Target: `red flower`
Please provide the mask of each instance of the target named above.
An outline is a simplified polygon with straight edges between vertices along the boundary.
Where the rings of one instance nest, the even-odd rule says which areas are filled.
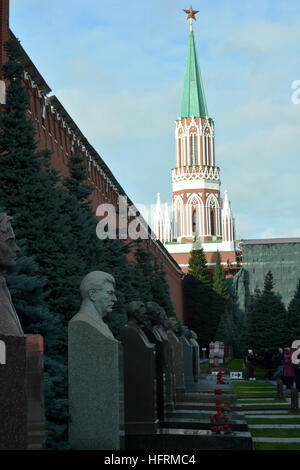
[[[217,397],[216,400],[216,404],[217,406],[221,404],[221,399],[220,401]]]
[[[216,395],[222,395],[223,393],[224,392],[220,389],[215,389],[214,392]]]
[[[220,434],[220,429],[223,427],[221,426],[213,426],[211,430],[213,433]]]

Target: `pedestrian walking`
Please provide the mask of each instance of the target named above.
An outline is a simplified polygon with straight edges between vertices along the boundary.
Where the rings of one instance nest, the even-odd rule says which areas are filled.
[[[248,350],[248,353],[245,360],[246,365],[247,369],[247,375],[249,380],[251,381],[256,380],[254,376],[254,371],[256,363],[256,358],[254,354],[253,355],[253,350]]]
[[[291,389],[293,385],[295,372],[293,363],[292,362],[292,353],[291,348],[287,347],[284,349],[283,364],[283,382],[287,389]]]
[[[278,353],[275,358],[274,362],[274,366],[277,367],[272,377],[273,380],[274,378],[274,381],[279,374],[283,375],[283,361],[284,353],[282,348],[278,348]]]
[[[300,393],[300,343],[297,347],[297,348],[292,354],[292,361],[294,368],[295,374],[296,388]]]

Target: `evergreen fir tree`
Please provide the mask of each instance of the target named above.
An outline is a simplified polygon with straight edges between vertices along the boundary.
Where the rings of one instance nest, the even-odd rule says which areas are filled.
[[[192,276],[196,279],[209,286],[211,286],[211,279],[207,265],[207,263],[203,248],[197,249],[192,249],[189,261],[188,274]]]
[[[154,275],[154,267],[153,265],[154,257],[150,251],[146,251],[143,247],[143,240],[139,239],[134,242],[133,247],[135,261],[134,270],[135,273],[133,282],[136,289],[140,296],[140,300],[144,302],[153,301],[152,288],[151,283],[153,279]]]
[[[204,252],[202,248],[192,250],[189,262],[188,274],[184,279],[183,290],[184,288],[184,296],[185,316],[188,326],[197,333],[199,344],[203,347],[208,347],[209,343],[214,340],[218,324],[219,318],[215,319],[212,309],[214,294],[211,280]]]
[[[216,265],[214,270],[213,279],[213,289],[223,301],[224,303],[224,310],[226,304],[229,304],[230,299],[230,295],[226,280],[225,274],[221,264],[221,260],[219,251],[217,251],[216,261]]]
[[[270,271],[266,274],[263,293],[256,291],[255,295],[250,302],[248,313],[248,323],[247,342],[249,347],[259,353],[267,348],[274,351],[279,347],[283,347],[287,340],[287,336],[288,332],[287,327],[287,317],[285,308],[280,296],[274,293],[273,290],[274,285],[272,273]]]
[[[93,189],[92,185],[87,183],[88,177],[88,169],[86,164],[78,148],[77,147],[75,153],[71,155],[70,159],[68,162],[69,176],[64,178],[63,184],[76,199],[82,208],[86,208],[91,209],[91,203],[88,199],[92,193]]]
[[[287,321],[288,329],[288,343],[286,344],[291,344],[294,340],[300,338],[300,279],[299,279],[294,295],[289,304],[288,309],[288,323]]]
[[[97,222],[88,206],[81,203],[88,193],[81,191],[80,186],[85,184],[81,173],[75,172],[75,166],[80,165],[80,161],[73,161],[71,175],[73,182],[68,191],[60,185],[60,179],[58,173],[50,167],[50,151],[36,152],[35,132],[32,123],[26,116],[28,99],[21,80],[23,72],[21,64],[16,61],[17,48],[14,41],[10,40],[7,45],[8,62],[3,67],[5,77],[8,82],[6,102],[0,115],[0,202],[7,213],[14,216],[14,226],[17,242],[24,239],[26,244],[26,254],[34,259],[37,265],[37,275],[45,280],[43,288],[45,300],[51,316],[57,324],[55,344],[49,347],[52,342],[50,330],[46,329],[44,340],[45,344],[45,370],[48,390],[51,390],[46,401],[47,431],[47,446],[51,448],[65,448],[67,441],[67,383],[67,323],[78,310],[81,302],[79,288],[82,279],[89,271],[102,270],[116,274],[117,288],[120,289],[119,277],[120,269],[117,263],[125,265],[126,253],[122,251],[122,242],[109,240],[105,243],[99,240],[96,235]],[[39,328],[39,320],[31,317],[31,328]],[[124,302],[117,292],[122,311],[124,317]],[[122,291],[130,290],[128,284],[122,284]],[[74,181],[78,175],[76,190]],[[128,262],[128,273],[131,268]],[[22,284],[21,277],[18,282]],[[26,286],[21,287],[26,291]],[[36,321],[38,326],[33,326]]]
[[[157,260],[154,260],[154,277],[151,282],[152,288],[152,294],[154,301],[160,305],[165,311],[168,316],[176,316],[173,304],[170,297],[170,289],[166,279],[166,274],[162,263],[158,264]]]
[[[224,313],[221,317],[218,327],[216,335],[215,340],[218,341],[224,342],[225,345],[233,347],[234,357],[241,357],[243,353],[242,333],[242,328],[240,328],[242,321],[237,322],[234,317],[233,312],[227,307]]]
[[[230,295],[226,280],[224,271],[221,264],[221,260],[219,251],[217,251],[216,264],[213,275],[213,292],[214,292],[212,304],[213,320],[216,324],[217,329],[221,320],[226,310],[229,312],[229,317],[228,315],[225,321],[226,325],[231,324],[231,318],[232,306],[230,300]],[[233,328],[233,325],[230,326]]]

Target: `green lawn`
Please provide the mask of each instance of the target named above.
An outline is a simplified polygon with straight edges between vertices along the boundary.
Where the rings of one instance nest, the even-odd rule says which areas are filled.
[[[251,387],[259,389],[260,388],[269,388],[274,390],[278,389],[275,386],[264,380],[248,381],[240,380],[242,381],[233,381],[233,384],[235,388],[240,389],[244,389],[245,387],[253,388]]]
[[[258,393],[246,392],[236,392],[238,398],[269,398],[273,397],[275,398],[277,394],[276,391],[269,390],[271,391],[269,392],[262,392]]]
[[[250,404],[244,404],[243,402],[242,407],[246,410],[250,410],[254,409],[258,411],[262,411],[265,409],[271,411],[273,408],[275,411],[276,407],[275,406],[271,406],[271,405],[267,403],[265,404],[265,408],[262,405]],[[290,409],[290,405],[288,403],[286,404],[280,405],[279,404],[278,409]]]
[[[254,450],[300,450],[300,443],[269,443],[257,442],[253,442]]]
[[[300,438],[300,429],[274,429],[268,428],[270,429],[250,429],[252,437],[267,437],[286,438],[291,438],[296,437]]]
[[[242,371],[243,369],[243,360],[241,359],[232,359],[226,366],[226,368],[230,371]]]
[[[208,368],[209,366],[209,359],[207,362],[203,363],[200,364],[200,370],[204,370]]]
[[[286,410],[290,408],[290,404],[286,402],[285,398],[277,400],[276,397],[277,391],[277,387],[263,380],[252,381],[234,382],[234,388],[238,398],[265,398],[267,399],[258,401],[259,405],[247,400],[245,401],[238,401],[238,404],[242,406],[244,410],[255,410],[259,411],[268,410],[275,410],[275,408]],[[272,428],[262,429],[253,429],[249,428],[249,431],[253,437],[287,438],[300,437],[300,429],[276,429]],[[262,415],[258,418],[253,418],[250,416],[246,416],[248,425],[255,424],[263,424],[272,426],[278,424],[300,424],[300,415],[295,418],[284,418],[280,415],[274,419],[268,419],[268,415]],[[253,442],[254,450],[300,450],[300,443],[269,443]],[[289,397],[289,392],[284,392],[285,397]],[[260,390],[265,387],[268,390]],[[248,390],[244,390],[246,386]]]
[[[284,399],[270,399],[266,398],[265,400],[260,400],[259,403],[267,403],[265,404],[274,403],[284,403],[287,401]],[[241,404],[243,407],[244,405],[245,404],[251,404],[253,403],[252,399],[251,401],[249,401],[243,402],[245,401],[238,403]]]
[[[254,424],[263,424],[267,425],[272,424],[300,424],[300,417],[298,418],[282,418],[279,416],[275,419],[269,419],[265,416],[261,418],[252,418],[247,416],[247,422],[249,425]]]

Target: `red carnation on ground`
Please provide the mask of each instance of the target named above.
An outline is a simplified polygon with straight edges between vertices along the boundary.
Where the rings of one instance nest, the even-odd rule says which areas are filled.
[[[220,432],[221,426],[213,426],[211,430],[213,433],[220,434]]]

